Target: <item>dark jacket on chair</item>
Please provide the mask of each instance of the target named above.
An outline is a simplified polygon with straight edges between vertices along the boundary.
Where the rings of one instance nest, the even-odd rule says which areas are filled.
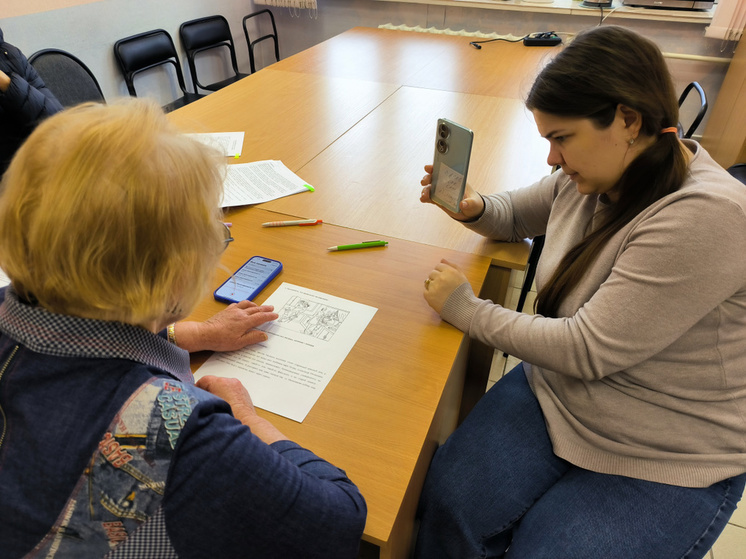
[[[7,92],[0,92],[0,177],[4,172],[16,151],[41,119],[62,110],[62,105],[54,96],[20,50],[4,41],[2,30],[0,30],[0,69],[12,79]]]

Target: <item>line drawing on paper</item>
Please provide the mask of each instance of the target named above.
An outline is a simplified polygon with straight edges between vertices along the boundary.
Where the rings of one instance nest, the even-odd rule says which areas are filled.
[[[324,341],[330,340],[348,316],[349,311],[333,307],[297,296],[292,296],[278,312],[279,316],[276,322],[289,329]]]

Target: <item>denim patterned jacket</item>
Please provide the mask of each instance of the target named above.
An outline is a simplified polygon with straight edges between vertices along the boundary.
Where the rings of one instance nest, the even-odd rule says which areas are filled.
[[[58,315],[19,301],[11,287],[0,291],[0,518],[0,549],[3,557],[105,557],[109,558],[234,557],[355,557],[367,513],[362,496],[345,473],[289,440],[265,445],[234,418],[225,402],[193,386],[187,354],[161,337],[129,325]]]

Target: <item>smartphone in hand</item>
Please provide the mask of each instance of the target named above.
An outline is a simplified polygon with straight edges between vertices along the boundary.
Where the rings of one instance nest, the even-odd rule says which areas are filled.
[[[244,264],[214,292],[214,298],[220,302],[233,303],[248,299],[252,300],[268,285],[270,281],[278,275],[282,269],[282,265],[279,261],[255,255]]]
[[[439,118],[437,127],[430,197],[433,201],[455,213],[461,212],[459,206],[464,195],[468,169],[473,140],[473,131],[446,118]]]

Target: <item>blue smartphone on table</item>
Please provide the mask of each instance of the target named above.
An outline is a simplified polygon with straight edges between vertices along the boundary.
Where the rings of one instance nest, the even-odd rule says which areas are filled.
[[[279,261],[259,256],[253,256],[219,287],[214,291],[214,298],[220,302],[233,303],[245,300],[252,300],[282,271],[282,265]]]

